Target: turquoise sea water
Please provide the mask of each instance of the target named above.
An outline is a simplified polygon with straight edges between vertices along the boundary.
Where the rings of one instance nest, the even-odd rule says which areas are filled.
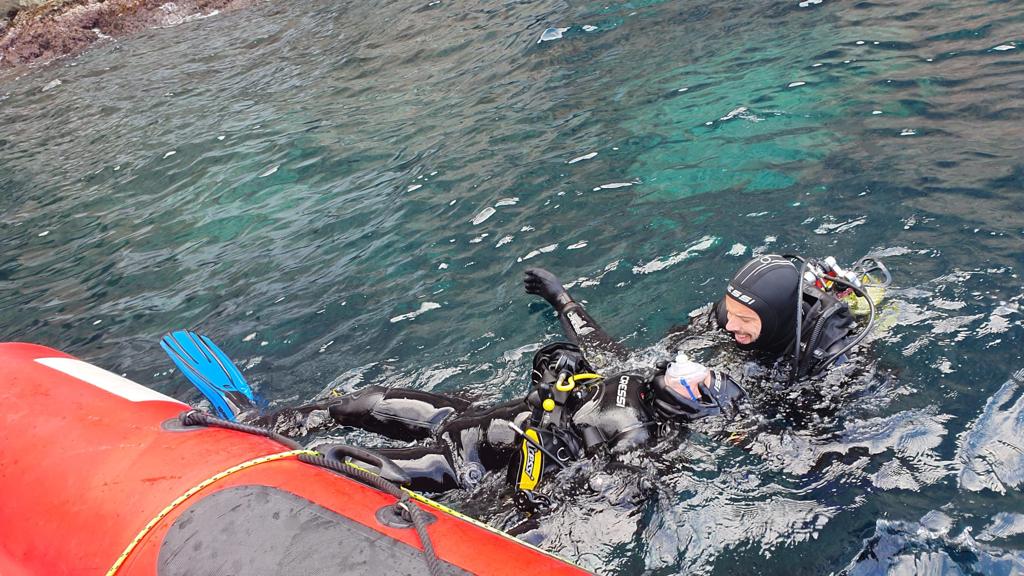
[[[1024,5],[1014,1],[737,2],[268,2],[99,45],[85,55],[0,79],[0,339],[46,343],[187,401],[199,400],[156,345],[161,333],[196,326],[222,344],[264,396],[281,406],[372,383],[467,394],[485,402],[524,394],[530,355],[540,344],[560,337],[551,313],[519,287],[522,268],[540,264],[558,273],[607,329],[650,358],[666,354],[660,336],[689,312],[719,297],[727,277],[755,252],[794,252],[851,261],[869,252],[884,257],[897,279],[885,307],[887,322],[871,344],[872,367],[843,393],[834,419],[759,437],[747,453],[697,432],[642,458],[643,480],[653,485],[637,503],[618,496],[636,476],[586,468],[567,480],[580,493],[531,535],[544,547],[599,573],[704,574],[1014,574],[1024,572],[1024,373],[1022,316],[1024,241]],[[448,493],[444,501],[501,527],[509,519],[499,477],[472,493]],[[373,446],[381,439],[338,429],[329,435]],[[547,28],[565,28],[558,38],[539,42]]]

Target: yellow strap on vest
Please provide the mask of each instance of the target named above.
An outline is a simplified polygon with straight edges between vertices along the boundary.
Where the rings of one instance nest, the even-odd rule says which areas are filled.
[[[210,485],[236,472],[264,463],[304,454],[313,455],[318,455],[317,451],[307,450],[293,450],[259,457],[239,464],[223,471],[199,483],[177,498],[166,507],[143,528],[126,548],[106,574],[108,576],[114,576],[138,545],[156,525],[172,511],[189,498]]]

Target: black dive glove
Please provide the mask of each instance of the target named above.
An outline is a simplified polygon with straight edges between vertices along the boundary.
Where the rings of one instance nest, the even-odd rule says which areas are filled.
[[[566,306],[573,301],[557,277],[550,272],[542,268],[527,268],[524,274],[524,288],[527,293],[539,295],[559,312]]]

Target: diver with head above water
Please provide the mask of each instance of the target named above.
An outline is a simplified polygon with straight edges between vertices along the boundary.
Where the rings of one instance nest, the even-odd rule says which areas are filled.
[[[848,352],[865,338],[874,322],[874,303],[892,278],[880,259],[864,257],[847,270],[840,267],[832,256],[820,261],[795,256],[761,255],[749,261],[737,271],[729,282],[722,298],[709,308],[711,320],[728,333],[738,348],[751,353],[758,363],[772,368],[774,373],[791,384],[805,377],[815,376],[844,361]],[[555,275],[540,267],[526,270],[525,283],[527,292],[541,296],[554,308],[567,337],[585,350],[589,359],[598,363],[627,356],[628,350],[610,337],[568,293]],[[699,399],[694,389],[680,390],[678,386],[660,387],[656,381],[655,390],[666,396],[663,408],[669,411],[681,405],[700,414],[717,410],[722,389],[736,395],[738,386],[730,376],[687,360],[688,383],[701,385]],[[858,330],[854,312],[862,312],[868,316],[867,324]],[[694,329],[685,327],[669,335],[671,341]]]
[[[326,412],[335,424],[361,428],[396,440],[422,442],[408,447],[378,449],[374,452],[392,461],[410,477],[413,490],[432,492],[474,487],[487,472],[506,469],[518,502],[528,509],[544,505],[545,497],[537,490],[544,476],[595,452],[627,453],[655,442],[662,422],[688,422],[716,415],[731,417],[740,412],[747,392],[725,372],[709,369],[680,353],[673,362],[661,362],[646,373],[614,373],[615,360],[627,357],[629,350],[611,338],[571,296],[555,275],[538,267],[524,271],[525,292],[541,296],[554,308],[569,342],[546,344],[534,355],[530,389],[525,397],[490,406],[477,405],[462,399],[416,390],[371,385],[357,391],[261,416],[243,406],[239,419],[280,429],[293,425],[305,430],[312,412]],[[754,258],[737,272],[710,313],[740,349],[755,352],[760,361],[788,366],[790,382],[820,373],[845,359],[845,354],[863,339],[873,321],[874,307],[865,284],[887,284],[888,272],[880,261],[863,259],[848,272],[831,260],[818,261],[769,255]],[[858,329],[851,308],[867,307],[871,316],[865,328]]]

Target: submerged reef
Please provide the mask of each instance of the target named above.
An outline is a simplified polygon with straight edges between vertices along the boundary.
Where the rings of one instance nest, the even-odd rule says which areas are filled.
[[[149,28],[174,25],[221,11],[252,4],[253,0],[178,0],[171,2],[164,0],[54,0],[43,2],[31,0],[0,0],[0,68],[19,67],[35,63],[44,63],[60,57],[78,54],[97,41],[110,41]]]

